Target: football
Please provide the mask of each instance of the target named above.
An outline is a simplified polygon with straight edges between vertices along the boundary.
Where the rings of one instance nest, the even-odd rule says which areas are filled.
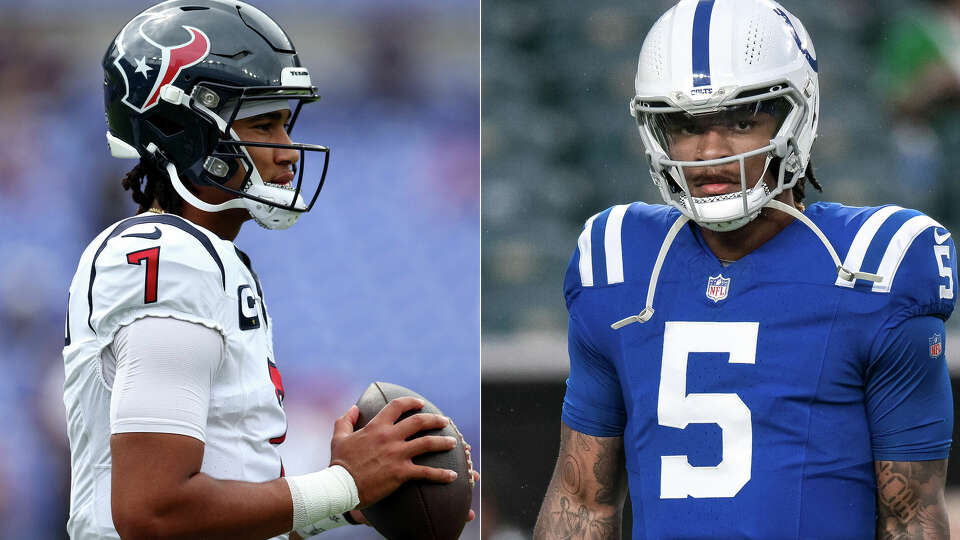
[[[471,464],[465,448],[465,442],[451,419],[451,424],[442,429],[418,432],[414,438],[426,435],[443,435],[455,437],[458,441],[457,447],[447,451],[423,454],[412,459],[417,464],[457,471],[457,479],[451,483],[441,484],[424,481],[408,481],[389,496],[363,510],[364,516],[377,531],[389,540],[452,540],[458,538],[466,522],[472,499],[473,479],[470,473]],[[405,387],[389,383],[375,382],[368,387],[357,402],[360,412],[357,429],[362,428],[388,403],[395,398],[410,396],[422,399],[425,404],[422,409],[405,413],[400,420],[412,414],[425,413],[443,414],[440,410],[424,397]]]

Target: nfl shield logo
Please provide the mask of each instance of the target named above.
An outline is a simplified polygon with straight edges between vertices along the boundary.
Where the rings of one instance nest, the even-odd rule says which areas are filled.
[[[721,273],[717,276],[713,277],[709,277],[706,292],[706,296],[716,303],[727,298],[731,279],[723,277]]]
[[[940,356],[942,352],[942,339],[940,333],[936,333],[929,338],[929,353],[931,358],[935,358]]]

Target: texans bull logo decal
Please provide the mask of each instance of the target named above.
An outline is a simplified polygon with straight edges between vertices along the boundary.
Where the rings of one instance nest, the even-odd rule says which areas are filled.
[[[183,69],[196,65],[208,56],[211,50],[209,37],[200,29],[190,26],[166,28],[158,24],[152,24],[160,18],[157,13],[134,18],[121,32],[117,39],[118,55],[114,62],[123,77],[127,91],[122,102],[141,113],[156,105],[162,87],[175,81]],[[135,78],[143,78],[137,83],[144,82],[148,84],[131,84]],[[165,45],[160,42],[174,43],[174,45]]]

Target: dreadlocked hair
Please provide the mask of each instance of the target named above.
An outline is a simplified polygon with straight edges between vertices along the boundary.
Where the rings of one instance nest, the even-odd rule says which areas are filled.
[[[805,192],[806,182],[809,182],[817,191],[822,192],[823,190],[821,185],[815,177],[813,163],[809,161],[806,168],[805,173],[797,182],[792,189],[794,201],[798,204],[801,204],[805,196]]]
[[[139,205],[137,214],[147,212],[156,201],[164,212],[181,215],[183,201],[172,185],[168,176],[160,171],[157,167],[150,162],[141,158],[140,162],[124,176],[121,182],[123,189],[130,191],[134,202]],[[188,190],[192,187],[187,184]]]

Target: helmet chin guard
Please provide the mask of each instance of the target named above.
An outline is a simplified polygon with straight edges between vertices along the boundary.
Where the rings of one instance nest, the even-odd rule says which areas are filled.
[[[305,202],[299,194],[294,194],[292,189],[288,191],[281,188],[261,184],[252,184],[244,191],[254,197],[267,200],[272,200],[277,204],[273,205],[265,204],[253,198],[243,198],[242,201],[254,220],[262,227],[273,230],[282,230],[291,227],[299,218],[302,212],[288,210],[284,207],[291,206],[305,207]]]
[[[682,204],[688,209],[691,215],[699,215],[698,223],[705,228],[720,232],[724,232],[737,229],[745,225],[757,217],[768,198],[770,191],[765,182],[761,181],[751,189],[729,194],[703,198],[687,197],[681,197]]]

